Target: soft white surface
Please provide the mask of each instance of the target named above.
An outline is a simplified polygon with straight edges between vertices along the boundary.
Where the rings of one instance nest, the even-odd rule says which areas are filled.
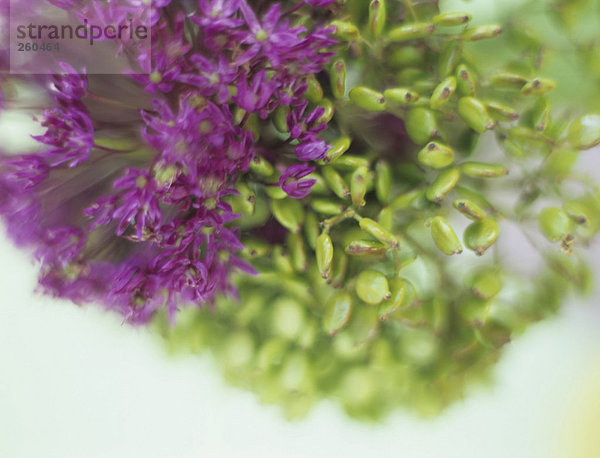
[[[146,331],[122,326],[117,318],[91,307],[82,309],[67,303],[42,298],[31,293],[35,283],[35,271],[23,255],[2,238],[0,242],[0,438],[0,458],[84,458],[291,457],[351,457],[538,458],[568,457],[560,450],[571,449],[569,438],[574,426],[581,430],[587,421],[573,409],[589,401],[581,396],[592,374],[590,368],[600,368],[600,315],[597,305],[571,304],[560,317],[535,327],[512,345],[497,370],[497,384],[492,390],[480,390],[433,422],[421,420],[399,413],[382,426],[366,426],[346,419],[334,405],[322,404],[304,422],[286,423],[275,408],[258,405],[253,395],[225,386],[209,358],[190,357],[171,359]],[[591,413],[598,419],[599,409]]]

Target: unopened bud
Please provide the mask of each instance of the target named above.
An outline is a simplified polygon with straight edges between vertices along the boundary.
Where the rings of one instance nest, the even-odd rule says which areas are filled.
[[[493,245],[497,238],[499,231],[497,222],[493,219],[489,218],[484,219],[470,224],[465,230],[463,236],[463,240],[466,246],[480,256],[484,254],[487,249]]]
[[[323,316],[323,325],[326,332],[331,335],[335,335],[339,330],[346,326],[352,314],[353,307],[351,295],[346,292],[340,292],[332,295],[327,302],[325,306],[325,310]]]
[[[397,237],[389,231],[373,220],[369,218],[360,218],[359,224],[362,229],[381,242],[393,248],[397,248],[399,245],[399,241]]]
[[[386,7],[385,0],[371,0],[369,7],[369,27],[370,33],[374,36],[379,36],[382,32],[385,27],[386,17]]]
[[[468,23],[471,19],[471,15],[467,13],[461,12],[453,12],[451,13],[447,13],[439,14],[433,17],[433,21],[434,25],[439,26],[459,26]]]
[[[382,273],[374,270],[364,270],[357,276],[355,289],[359,298],[368,304],[373,305],[377,305],[385,300],[389,300],[392,296],[389,287],[387,279]]]
[[[424,22],[422,23],[413,23],[399,26],[389,31],[388,36],[389,40],[395,42],[403,42],[426,37],[434,33],[435,27],[433,23]]]
[[[357,206],[364,206],[365,202],[364,198],[367,191],[367,175],[369,172],[366,167],[358,167],[353,173],[351,177],[351,181],[350,188],[352,200],[353,204]]]
[[[462,246],[457,236],[452,228],[444,218],[440,216],[435,216],[431,222],[431,235],[434,242],[438,249],[447,255],[462,254]]]
[[[435,203],[439,203],[443,201],[447,194],[454,189],[460,178],[460,173],[458,168],[454,167],[441,172],[431,184],[428,188],[425,195],[428,200]]]
[[[364,110],[377,112],[378,111],[384,111],[386,108],[386,100],[383,94],[363,86],[358,86],[349,91],[349,96],[351,101],[356,105]]]
[[[301,202],[298,199],[286,198],[284,199],[276,200],[272,200],[271,207],[273,215],[278,222],[287,229],[295,233],[300,232],[304,218],[304,208]]]
[[[331,166],[323,166],[321,170],[323,177],[328,186],[333,192],[337,196],[342,199],[346,199],[350,197],[350,191],[346,183],[341,175]]]
[[[502,32],[501,26],[497,25],[482,25],[484,26],[479,26],[466,30],[460,37],[465,41],[476,41],[493,38],[499,36]]]
[[[321,277],[325,279],[329,278],[331,274],[332,264],[334,251],[333,244],[329,235],[323,232],[317,239],[315,249],[317,264]]]
[[[435,88],[430,100],[430,105],[432,109],[438,109],[445,105],[454,93],[456,89],[457,85],[457,81],[454,76],[450,76],[445,79]]]
[[[479,221],[485,219],[485,213],[478,205],[471,201],[467,199],[458,199],[453,201],[453,205],[456,209],[468,218],[475,221]]]
[[[491,164],[479,162],[471,161],[461,163],[460,168],[461,172],[466,176],[482,178],[494,178],[506,176],[509,172],[507,168],[501,165],[497,164]]]
[[[462,97],[458,103],[458,112],[460,116],[465,122],[466,124],[478,133],[482,133],[487,130],[492,129],[495,125],[495,121],[490,117],[484,104],[480,101],[472,97]]]
[[[434,168],[443,168],[453,163],[454,159],[454,151],[448,146],[435,142],[430,142],[419,151],[417,159],[420,163],[426,166]]]
[[[438,128],[435,113],[429,109],[422,107],[413,107],[408,113],[405,122],[406,131],[413,142],[419,145],[425,144],[433,138],[438,135]]]

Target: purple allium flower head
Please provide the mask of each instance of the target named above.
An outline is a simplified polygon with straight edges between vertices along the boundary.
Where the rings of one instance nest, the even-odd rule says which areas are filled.
[[[74,14],[79,19],[109,24],[137,14],[148,18],[152,25],[152,49],[139,48],[131,57],[151,69],[148,75],[89,75],[65,62],[60,66],[66,74],[34,78],[22,77],[23,84],[48,97],[40,97],[42,107],[35,115],[46,132],[35,136],[40,148],[29,154],[0,154],[0,215],[4,218],[9,235],[19,244],[31,247],[41,265],[40,290],[81,303],[97,301],[133,322],[146,322],[159,308],[166,308],[172,318],[180,306],[210,304],[218,293],[236,295],[231,276],[236,271],[255,275],[255,269],[239,255],[243,247],[236,223],[238,216],[231,204],[237,181],[243,179],[258,151],[275,163],[281,188],[293,198],[306,196],[315,180],[305,178],[314,168],[307,162],[325,157],[328,145],[317,136],[326,127],[319,122],[323,109],[308,109],[303,95],[307,88],[306,77],[322,70],[332,55],[330,30],[317,25],[311,30],[291,24],[295,17],[274,2],[262,9],[245,0],[152,1],[152,12],[139,0],[98,1],[52,0],[53,4]],[[252,130],[252,116],[262,125],[281,106],[288,108],[289,139],[261,144],[260,131]],[[317,8],[330,2],[301,0],[289,12],[303,7],[316,18]],[[11,94],[3,102],[8,110],[19,105]]]

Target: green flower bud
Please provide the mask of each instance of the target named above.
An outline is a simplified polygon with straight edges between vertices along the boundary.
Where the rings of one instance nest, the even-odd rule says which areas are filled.
[[[270,325],[272,334],[290,340],[295,340],[299,335],[305,323],[305,315],[303,306],[294,299],[290,297],[281,297],[272,304],[271,309]]]
[[[489,301],[485,301],[473,296],[468,296],[461,303],[458,310],[460,317],[467,322],[477,327],[481,327],[487,320],[489,313],[491,302]]]
[[[325,305],[325,310],[323,316],[323,325],[326,332],[330,335],[335,335],[338,331],[346,326],[352,314],[353,307],[351,295],[346,292],[339,292],[332,295]]]
[[[487,249],[494,244],[498,236],[499,231],[497,222],[493,219],[489,218],[485,218],[485,219],[471,223],[465,230],[463,236],[463,240],[466,246],[480,256],[484,254]]]
[[[443,78],[453,73],[462,56],[462,42],[458,40],[447,40],[443,45],[442,49],[439,56],[438,67],[439,76]]]
[[[509,173],[508,169],[502,165],[485,163],[472,161],[468,161],[461,164],[460,169],[463,174],[471,177],[486,178],[495,178],[505,176]]]
[[[318,213],[325,215],[336,216],[342,213],[344,206],[336,200],[323,198],[317,198],[312,200],[310,204],[312,209]]]
[[[473,71],[472,71],[464,64],[462,64],[457,67],[456,73],[458,93],[462,96],[466,97],[467,96],[474,97],[476,94],[476,90],[477,82]]]
[[[386,100],[383,94],[373,90],[364,86],[358,86],[349,91],[349,99],[356,105],[364,110],[377,112],[386,110]]]
[[[326,161],[331,162],[335,160],[345,153],[349,148],[351,144],[351,139],[345,136],[339,138],[331,143],[330,147],[327,154]]]
[[[286,274],[294,274],[294,269],[289,254],[285,251],[281,245],[276,245],[273,249],[272,256],[273,262],[278,272]]]
[[[232,205],[234,212],[249,216],[253,215],[255,211],[256,196],[245,183],[240,181],[236,185],[236,189],[241,194],[233,195],[232,198]]]
[[[288,106],[279,105],[275,110],[272,117],[272,121],[277,131],[284,134],[289,133],[289,130],[287,124],[287,117],[290,110]]]
[[[554,140],[539,132],[524,126],[514,126],[509,131],[509,135],[512,140],[519,143],[523,147],[527,149],[536,149],[545,153],[549,153],[554,143]]]
[[[311,194],[318,195],[329,195],[330,191],[325,181],[321,175],[316,172],[313,172],[306,176],[306,179],[314,179],[315,182],[311,190]]]
[[[375,241],[363,240],[353,240],[346,245],[345,252],[350,255],[355,256],[384,256],[388,249],[387,246],[383,245],[379,242]]]
[[[579,149],[588,149],[600,144],[600,114],[586,114],[574,120],[569,126],[567,136],[570,144]]]
[[[260,137],[260,131],[259,120],[258,116],[254,113],[250,113],[247,117],[244,124],[244,128],[251,133],[254,141],[258,141]],[[237,124],[241,124],[242,121],[247,114],[246,110],[239,108],[234,111],[234,122]]]
[[[493,298],[498,294],[502,287],[502,279],[501,272],[497,269],[487,269],[476,273],[470,281],[470,290],[475,296],[482,300],[489,300]]]
[[[447,13],[439,14],[433,17],[433,22],[435,26],[457,26],[465,24],[469,22],[472,18],[470,14],[462,12],[455,12],[451,13]]]
[[[368,304],[373,305],[377,305],[385,300],[389,300],[392,296],[389,287],[387,279],[382,273],[374,270],[364,270],[357,276],[355,289],[359,298]]]
[[[383,94],[385,99],[389,102],[404,105],[409,103],[416,102],[419,98],[419,94],[409,89],[405,88],[391,88],[385,90]]]
[[[420,66],[424,60],[424,54],[423,50],[410,46],[403,46],[401,47],[395,47],[391,49],[387,59],[391,67],[396,68],[406,68],[412,66]]]
[[[386,7],[385,0],[371,0],[369,7],[369,29],[370,33],[374,36],[379,36],[383,31],[385,27],[386,17]]]
[[[409,136],[413,142],[419,145],[425,144],[438,134],[438,130],[436,118],[434,112],[426,108],[420,107],[415,107],[410,109],[405,120],[405,127]]]
[[[391,186],[391,170],[390,165],[386,162],[381,160],[376,163],[375,168],[375,191],[377,198],[381,204],[385,205],[388,201],[390,196]]]
[[[381,226],[390,231],[393,229],[394,215],[394,211],[389,207],[383,207],[380,211],[377,217],[377,220]]]
[[[564,211],[579,225],[578,230],[579,235],[584,238],[589,238],[595,235],[600,229],[600,201],[597,196],[591,195],[587,195],[577,199],[566,202],[563,206]]]
[[[566,212],[556,207],[545,207],[538,216],[538,221],[539,227],[543,234],[552,242],[557,242],[571,236],[574,228],[572,220]]]
[[[258,368],[264,371],[281,364],[287,352],[289,344],[285,339],[277,338],[272,338],[263,344],[258,352],[256,360],[257,369]]]
[[[298,199],[288,198],[277,200],[272,200],[271,204],[271,208],[273,215],[278,222],[287,229],[295,233],[300,232],[304,218],[304,208]]]
[[[329,98],[323,98],[316,106],[324,109],[323,115],[319,118],[318,123],[322,124],[325,123],[329,123],[333,117],[335,111],[333,103]]]
[[[290,255],[291,262],[294,268],[298,272],[302,272],[307,270],[308,264],[303,236],[299,234],[289,232],[287,236],[286,244]]]
[[[274,169],[272,165],[260,155],[256,155],[252,161],[250,161],[250,170],[257,175],[264,177],[269,177],[273,175]]]
[[[591,216],[595,213],[593,207],[589,205],[589,203],[584,200],[576,200],[567,202],[563,206],[563,210],[578,224],[585,224],[589,221],[595,219]]]
[[[509,138],[505,138],[504,140],[501,140],[500,145],[503,149],[507,153],[514,158],[520,159],[524,158],[526,154],[525,150],[519,142],[513,139]]]
[[[448,146],[435,142],[431,142],[419,151],[417,158],[420,163],[426,166],[439,169],[446,167],[453,163],[454,159],[454,151]]]
[[[331,273],[334,249],[333,244],[329,235],[323,232],[317,239],[315,249],[318,269],[322,278],[327,279],[330,277]]]
[[[351,177],[351,183],[350,187],[352,200],[353,204],[357,206],[364,206],[365,202],[364,198],[367,191],[366,178],[369,172],[366,167],[358,167],[353,173]]]
[[[396,83],[405,86],[414,86],[420,81],[428,79],[430,75],[425,71],[420,68],[408,67],[402,69],[397,75],[396,79]]]
[[[476,41],[493,38],[499,36],[502,32],[501,26],[497,25],[484,25],[482,26],[478,26],[467,30],[463,32],[461,36],[462,40],[471,42]]]
[[[495,210],[491,203],[488,201],[479,193],[463,186],[457,185],[455,188],[455,190],[461,198],[468,199],[487,212],[493,213]]]
[[[425,195],[428,200],[435,203],[439,203],[442,202],[447,194],[454,189],[460,178],[460,173],[458,168],[454,167],[441,172],[427,189]]]
[[[249,332],[243,331],[237,331],[230,334],[225,343],[223,350],[223,361],[227,370],[237,370],[250,365],[254,357],[255,346],[253,337]]]
[[[242,250],[242,254],[247,258],[252,259],[260,257],[265,256],[270,253],[271,249],[271,245],[262,240],[255,238],[249,239],[244,239],[243,244],[246,247]]]
[[[559,149],[554,151],[546,158],[543,170],[544,175],[551,177],[560,181],[566,178],[569,174],[572,167],[576,161],[579,155],[579,151],[572,149]]]
[[[306,214],[304,225],[304,233],[307,241],[310,248],[314,250],[316,246],[316,242],[318,237],[320,233],[320,225],[319,220],[314,212],[308,211]]]
[[[335,250],[332,267],[332,273],[328,281],[334,288],[339,288],[344,285],[344,281],[346,276],[347,271],[349,262],[348,257],[345,253],[339,250]]]
[[[407,296],[407,283],[401,278],[395,278],[390,282],[391,298],[383,302],[379,305],[378,312],[379,319],[383,321],[387,319],[389,315],[390,315],[400,308],[406,305],[404,300]]]
[[[373,220],[369,218],[360,218],[359,224],[362,229],[381,242],[393,248],[397,248],[399,245],[399,241],[397,237],[389,231]]]
[[[475,203],[467,199],[458,199],[453,201],[453,206],[464,215],[468,218],[475,221],[480,221],[484,219],[486,215],[484,211]]]
[[[480,101],[472,97],[462,97],[458,103],[458,112],[460,116],[465,122],[466,124],[478,133],[482,133],[487,130],[492,129],[495,125],[495,121],[490,117],[484,104]]]
[[[391,201],[390,206],[393,210],[402,210],[410,207],[425,191],[421,189],[413,189],[415,190],[408,191],[398,196]]]
[[[550,118],[550,107],[547,100],[544,98],[540,97],[533,108],[530,114],[531,120],[531,127],[540,132],[545,131],[548,125]]]
[[[344,171],[353,171],[357,168],[363,166],[368,167],[370,163],[369,159],[364,157],[344,154],[344,155],[335,160],[331,165],[337,169]]]
[[[494,87],[500,88],[520,90],[528,82],[527,78],[521,75],[514,73],[500,73],[493,75],[490,79],[490,84]]]
[[[276,186],[266,186],[263,188],[265,192],[271,199],[280,200],[284,199],[288,197],[287,193],[279,186],[275,185]]]
[[[334,20],[328,25],[334,28],[333,35],[336,38],[350,41],[355,40],[359,38],[360,34],[359,30],[353,23],[344,21]]]
[[[500,120],[513,121],[519,119],[519,114],[514,108],[496,101],[489,101],[489,100],[485,102],[485,106],[490,114]]]
[[[346,84],[346,66],[345,61],[341,58],[335,60],[331,66],[329,74],[330,79],[330,83],[333,95],[336,99],[340,99],[344,97]]]
[[[333,192],[337,196],[342,199],[346,199],[350,197],[350,191],[346,183],[342,177],[333,167],[329,166],[323,166],[321,170],[323,177],[328,186]]]
[[[432,109],[438,109],[445,105],[455,91],[457,86],[457,79],[453,76],[449,76],[440,83],[435,89],[431,97],[430,101],[430,105]]]
[[[448,255],[458,254],[462,253],[462,246],[453,229],[444,218],[440,216],[435,216],[431,222],[431,235],[434,242],[440,251]]]
[[[424,38],[434,33],[435,27],[433,23],[424,22],[422,23],[413,23],[399,26],[389,31],[388,36],[389,40],[393,42],[400,42],[409,41],[415,39]]]
[[[304,94],[304,98],[310,102],[315,104],[321,101],[323,97],[323,90],[320,84],[315,77],[311,75],[310,77],[306,78],[307,88]]]
[[[542,95],[547,93],[551,91],[556,87],[556,83],[552,80],[541,78],[535,78],[529,81],[521,88],[521,92],[525,95]]]

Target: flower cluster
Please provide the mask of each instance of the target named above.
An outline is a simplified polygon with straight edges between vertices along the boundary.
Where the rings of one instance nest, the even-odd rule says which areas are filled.
[[[313,181],[291,182],[307,174],[297,173],[311,168],[305,163],[326,157],[328,146],[318,135],[326,124],[320,119],[325,109],[309,105],[305,96],[308,77],[322,69],[332,54],[326,50],[336,42],[330,38],[331,28],[296,25],[295,12],[304,8],[312,12],[332,2],[297,2],[284,11],[278,2],[256,10],[245,0],[154,1],[151,9],[129,0],[117,2],[58,0],[51,3],[74,14],[82,21],[117,22],[134,14],[152,16],[152,48],[138,50],[137,61],[151,63],[151,74],[103,77],[78,73],[68,62],[61,65],[66,74],[38,79],[22,79],[31,87],[51,87],[47,92],[53,99],[38,118],[46,133],[33,137],[44,147],[34,154],[3,155],[0,165],[1,211],[12,237],[21,244],[33,247],[41,265],[41,285],[46,292],[78,302],[100,301],[134,322],[145,322],[158,308],[165,307],[172,317],[181,304],[211,304],[217,293],[236,294],[230,273],[236,269],[253,274],[255,269],[238,255],[242,246],[235,220],[240,216],[230,203],[237,194],[236,183],[263,151],[275,158],[282,173],[281,189],[297,198],[307,194]],[[261,128],[276,110],[284,111],[293,136],[265,146],[259,140]]]

